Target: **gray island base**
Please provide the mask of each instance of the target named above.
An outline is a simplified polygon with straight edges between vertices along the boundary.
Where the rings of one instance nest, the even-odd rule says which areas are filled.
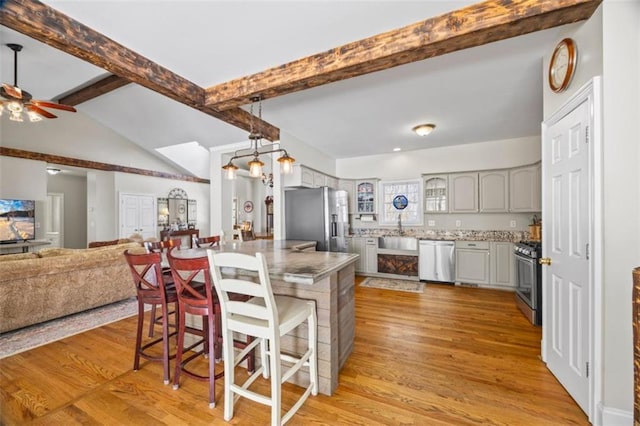
[[[326,395],[332,395],[338,385],[339,372],[353,349],[355,330],[354,285],[355,270],[353,266],[359,255],[348,253],[324,252],[309,251],[308,242],[287,240],[257,240],[240,242],[227,242],[219,247],[222,252],[238,252],[253,255],[258,252],[263,253],[267,260],[270,278],[274,293],[316,301],[318,324],[318,352],[319,392]],[[306,347],[307,331],[306,326],[302,326],[286,336],[281,340],[282,351],[292,353],[302,353]],[[203,255],[204,249],[187,249],[173,253],[179,257],[197,257]],[[308,369],[304,368],[292,378],[292,382],[304,385],[308,382]],[[234,271],[222,271],[227,274]]]

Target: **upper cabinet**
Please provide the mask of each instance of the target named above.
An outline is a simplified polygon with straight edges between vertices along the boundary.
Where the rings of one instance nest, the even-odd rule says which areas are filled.
[[[448,179],[447,175],[426,175],[424,178],[424,190],[425,212],[428,213],[434,213],[438,212],[441,213],[448,212]]]
[[[376,195],[377,179],[356,181],[356,213],[359,214],[376,213]]]
[[[348,205],[349,213],[354,213],[356,209],[356,204],[354,195],[355,193],[355,181],[350,179],[339,179],[337,188],[340,190],[345,190],[348,194]]]
[[[541,164],[511,169],[509,173],[510,189],[509,203],[511,212],[537,212],[541,211]]]
[[[480,203],[479,208],[480,212],[509,212],[509,172],[505,170],[496,170],[498,171],[479,172],[479,195]]]
[[[333,188],[337,188],[337,180],[336,178],[314,170],[300,164],[297,164],[293,166],[292,174],[284,175],[284,187],[292,187],[315,188],[325,186]]]
[[[479,201],[478,200],[478,173],[474,172],[475,173],[467,173],[449,174],[449,192],[450,196],[449,207],[449,212],[454,213],[478,212]]]

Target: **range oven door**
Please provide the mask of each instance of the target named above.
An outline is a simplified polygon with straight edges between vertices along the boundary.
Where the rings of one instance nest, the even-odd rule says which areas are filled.
[[[516,253],[515,252],[516,274],[516,292],[525,303],[533,310],[537,310],[539,302],[536,288],[537,282],[537,268],[536,259],[529,258]]]

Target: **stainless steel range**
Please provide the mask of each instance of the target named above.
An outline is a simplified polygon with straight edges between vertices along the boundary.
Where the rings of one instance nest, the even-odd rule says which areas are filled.
[[[541,266],[538,261],[542,254],[542,247],[541,242],[535,241],[522,241],[514,245],[514,251],[516,267],[516,302],[519,308],[532,324],[537,325],[542,325],[542,275]]]

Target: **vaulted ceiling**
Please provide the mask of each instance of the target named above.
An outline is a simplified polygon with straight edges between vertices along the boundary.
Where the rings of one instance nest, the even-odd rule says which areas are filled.
[[[249,126],[248,99],[257,93],[264,96],[261,129],[268,138],[275,139],[283,131],[335,158],[341,158],[391,152],[396,146],[406,150],[538,135],[542,113],[542,58],[559,39],[561,26],[590,17],[600,0],[491,0],[471,6],[472,1],[157,1],[87,1],[51,0],[44,2],[6,0],[0,15],[0,41],[25,45],[20,55],[19,84],[39,99],[62,98],[63,102],[78,103],[75,108],[148,150],[195,140],[207,148],[246,140]],[[13,81],[12,51],[2,45],[2,82]],[[422,122],[434,122],[438,128],[427,139],[414,136],[409,129]],[[60,113],[60,120],[73,120],[73,115]],[[89,92],[77,90],[98,82]]]

